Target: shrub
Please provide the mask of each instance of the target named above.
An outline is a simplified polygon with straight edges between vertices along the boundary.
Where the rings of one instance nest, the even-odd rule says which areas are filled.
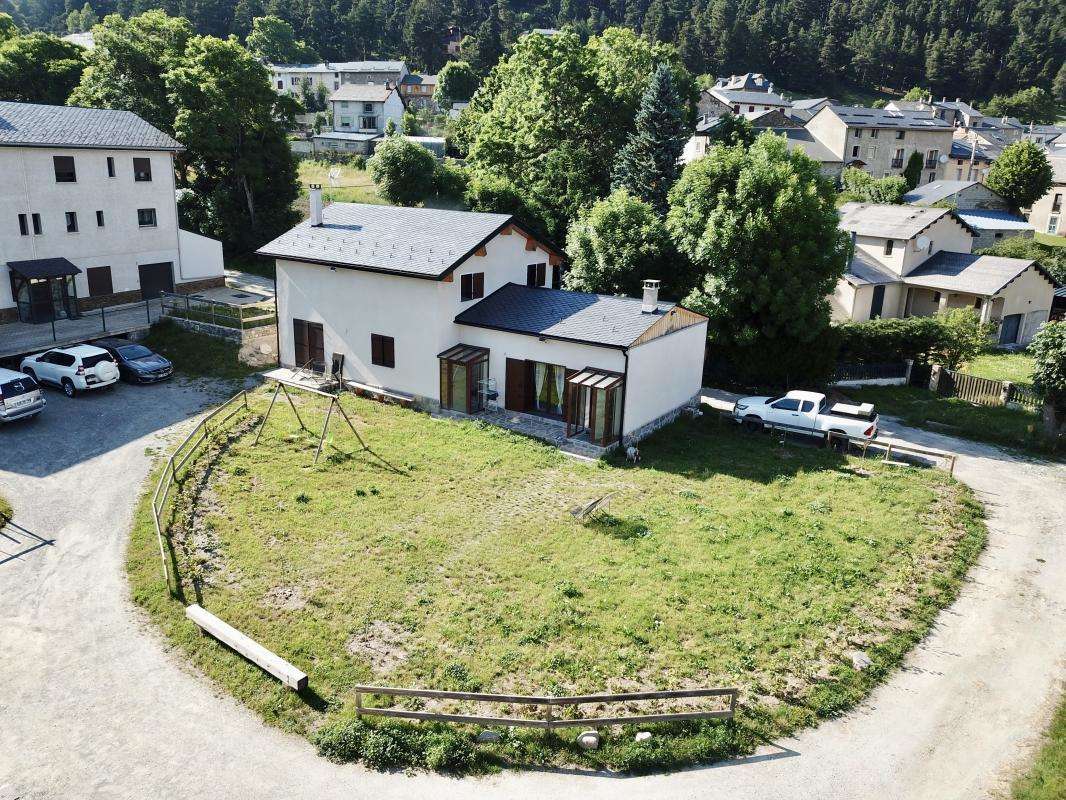
[[[480,212],[512,214],[521,222],[535,231],[544,231],[547,212],[536,201],[526,197],[520,192],[515,184],[505,178],[481,173],[472,175],[465,193],[464,199],[471,210]]]
[[[982,323],[978,314],[971,308],[956,308],[934,318],[940,327],[940,336],[930,355],[935,361],[953,370],[970,361],[988,347],[990,339],[995,330],[994,323]]]
[[[349,158],[349,164],[354,168],[360,170],[366,169],[367,161],[366,155],[362,154],[355,154]]]
[[[892,176],[876,179],[860,169],[849,167],[844,169],[841,176],[842,190],[847,197],[856,201],[886,204],[900,204],[908,190],[907,180],[899,176]]]
[[[474,745],[468,737],[450,729],[439,731],[431,732],[425,736],[425,766],[432,770],[448,772],[461,772],[471,769],[476,759],[476,750]]]
[[[411,726],[390,726],[368,729],[361,743],[361,753],[363,761],[369,768],[381,771],[406,767],[421,763],[424,749],[421,732]]]
[[[847,362],[885,363],[910,359],[920,364],[929,363],[931,354],[940,344],[943,331],[936,317],[908,317],[870,320],[866,322],[849,322],[839,325],[836,329],[840,341],[839,360]]]
[[[367,725],[361,719],[353,719],[323,727],[314,735],[313,740],[319,754],[332,761],[339,763],[359,760],[362,754],[364,740],[368,731]]]
[[[462,200],[467,190],[469,178],[464,168],[453,159],[444,159],[436,164],[434,172],[434,186],[436,194],[441,197]]]
[[[389,202],[405,206],[414,206],[433,194],[436,159],[427,149],[400,136],[388,136],[377,147],[374,154],[368,161],[369,171],[382,197]]]

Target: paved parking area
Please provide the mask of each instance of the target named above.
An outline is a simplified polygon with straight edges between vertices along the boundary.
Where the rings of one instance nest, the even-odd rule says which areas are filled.
[[[957,474],[988,503],[990,542],[956,603],[942,613],[933,632],[907,658],[905,666],[853,713],[759,750],[755,756],[673,774],[630,778],[572,770],[518,772],[461,780],[439,775],[376,773],[319,759],[306,741],[265,726],[254,714],[217,690],[171,651],[129,600],[123,560],[133,511],[153,454],[182,434],[205,407],[231,393],[229,388],[171,382],[141,388],[125,385],[70,400],[48,389],[48,406],[39,421],[0,427],[0,491],[14,504],[16,528],[4,532],[0,570],[0,800],[68,800],[72,798],[376,798],[466,798],[621,800],[629,798],[731,798],[735,800],[851,800],[855,798],[965,800],[997,796],[1034,748],[1058,697],[1066,649],[1066,581],[1066,467],[1013,456],[995,448],[903,428],[890,433],[961,454]]]

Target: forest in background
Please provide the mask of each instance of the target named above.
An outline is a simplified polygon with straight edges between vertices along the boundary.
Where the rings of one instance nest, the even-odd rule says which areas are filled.
[[[155,7],[189,19],[198,33],[246,38],[255,18],[270,13],[288,21],[299,37],[323,59],[407,58],[414,69],[436,72],[445,62],[444,33],[456,24],[470,47],[488,54],[505,51],[520,34],[535,27],[572,27],[585,38],[611,25],[626,25],[654,41],[674,43],[692,74],[720,75],[751,71],[763,72],[792,92],[828,94],[846,90],[901,92],[919,84],[939,96],[977,101],[1035,86],[1051,91],[1066,103],[1066,0],[591,0],[552,0],[543,4],[526,0],[325,0],[92,0],[89,11],[76,0],[0,0],[0,4],[22,27],[57,32],[86,28],[97,19],[114,12],[127,17]]]

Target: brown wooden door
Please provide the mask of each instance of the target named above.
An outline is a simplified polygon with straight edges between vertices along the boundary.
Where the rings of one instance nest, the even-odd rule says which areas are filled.
[[[506,366],[505,409],[515,411],[524,411],[528,408],[527,389],[527,376],[528,372],[526,360],[506,358]]]
[[[313,323],[294,318],[293,322],[294,344],[294,359],[296,367],[303,367],[312,361],[311,366],[319,370],[324,370],[325,366],[324,336],[323,327],[320,323]]]

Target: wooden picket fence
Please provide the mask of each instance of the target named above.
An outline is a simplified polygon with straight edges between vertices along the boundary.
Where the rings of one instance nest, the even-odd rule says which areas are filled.
[[[1043,403],[1041,396],[1030,386],[976,376],[952,370],[942,369],[936,393],[943,397],[956,397],[975,404],[990,407],[998,407],[1006,405],[1019,405],[1034,411],[1039,410]]]

